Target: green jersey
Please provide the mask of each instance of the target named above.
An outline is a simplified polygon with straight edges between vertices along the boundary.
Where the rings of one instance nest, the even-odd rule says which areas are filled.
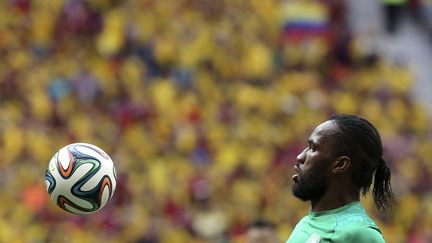
[[[287,241],[287,243],[302,243],[333,242],[366,243],[381,243],[385,241],[378,227],[374,222],[366,213],[360,202],[356,201],[336,209],[320,212],[314,212],[310,211],[308,215],[301,219],[294,229],[291,235]]]

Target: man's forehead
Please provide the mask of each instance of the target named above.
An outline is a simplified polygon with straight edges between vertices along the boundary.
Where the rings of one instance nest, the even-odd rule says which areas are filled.
[[[335,122],[333,121],[329,120],[317,126],[314,130],[311,135],[311,138],[316,137],[325,137],[329,135],[334,134],[336,126]]]

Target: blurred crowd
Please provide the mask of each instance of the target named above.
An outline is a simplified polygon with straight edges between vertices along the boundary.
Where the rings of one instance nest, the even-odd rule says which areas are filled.
[[[432,1],[430,0],[381,0],[381,4],[383,9],[385,26],[387,33],[391,34],[395,34],[399,30],[402,23],[408,17],[415,21],[423,31],[432,39]],[[428,41],[432,41],[431,39]]]
[[[416,76],[402,64],[392,63],[372,53],[364,53],[356,36],[352,36],[344,20],[344,0],[219,0],[127,0],[65,0],[61,1],[27,0],[7,0],[0,3],[0,223],[0,242],[171,242],[244,242],[248,224],[259,217],[274,222],[280,242],[287,239],[294,225],[308,210],[309,205],[291,196],[291,178],[296,155],[305,147],[311,130],[334,113],[349,113],[364,116],[377,126],[381,133],[385,148],[385,158],[390,162],[396,203],[392,211],[382,216],[375,209],[370,196],[361,199],[382,230],[388,242],[432,242],[432,134],[426,110],[409,94]],[[110,154],[117,168],[118,184],[114,197],[102,211],[89,216],[79,216],[66,213],[51,202],[45,189],[44,173],[51,156],[63,146],[75,142],[93,143]]]

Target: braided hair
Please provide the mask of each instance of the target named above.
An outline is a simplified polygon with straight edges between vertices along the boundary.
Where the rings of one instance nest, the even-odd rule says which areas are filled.
[[[363,196],[367,194],[373,182],[373,189],[372,193],[375,204],[381,212],[392,205],[394,198],[390,183],[391,175],[390,169],[385,160],[382,158],[383,150],[380,136],[376,128],[367,120],[358,116],[339,114],[331,117],[330,120],[334,121],[338,128],[335,134],[335,146],[337,155],[344,155],[350,157],[354,169],[352,178],[353,182],[357,185]]]

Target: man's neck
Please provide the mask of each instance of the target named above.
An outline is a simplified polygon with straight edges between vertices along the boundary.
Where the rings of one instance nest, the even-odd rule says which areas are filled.
[[[324,211],[335,209],[343,206],[347,204],[355,201],[359,201],[359,194],[357,193],[343,193],[337,192],[339,193],[328,193],[324,194],[321,198],[309,201],[311,202],[311,211],[315,212],[319,212]]]

